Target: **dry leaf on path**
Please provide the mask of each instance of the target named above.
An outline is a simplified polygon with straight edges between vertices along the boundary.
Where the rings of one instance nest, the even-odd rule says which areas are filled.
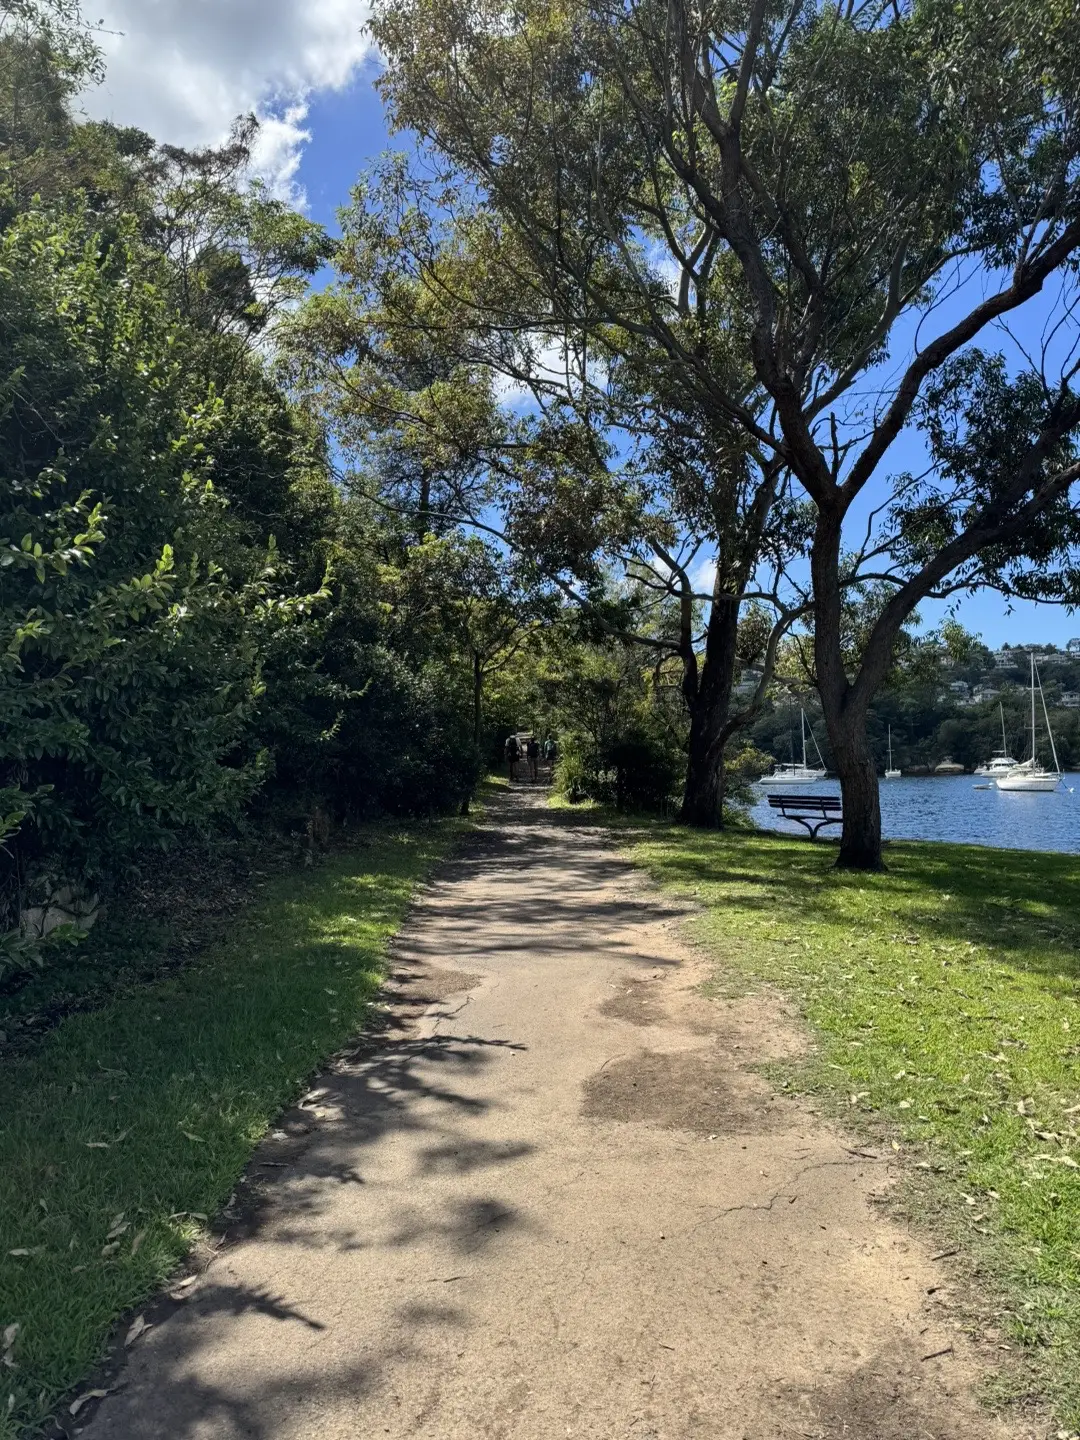
[[[129,1329],[125,1339],[125,1348],[129,1347],[133,1344],[151,1327],[143,1315],[139,1315],[135,1320]]]
[[[74,1416],[78,1414],[83,1407],[92,1400],[104,1398],[108,1395],[108,1391],[103,1389],[94,1389],[83,1393],[74,1400],[69,1407],[69,1413]]]

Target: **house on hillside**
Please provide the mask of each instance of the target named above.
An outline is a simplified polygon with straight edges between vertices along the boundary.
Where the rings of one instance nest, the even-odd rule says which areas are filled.
[[[1061,704],[1064,708],[1075,709],[1080,709],[1080,692],[1076,691],[1064,690],[1061,694]]]
[[[1072,656],[1080,656],[1080,637],[1075,637],[1068,641],[1066,647],[1066,653]]]

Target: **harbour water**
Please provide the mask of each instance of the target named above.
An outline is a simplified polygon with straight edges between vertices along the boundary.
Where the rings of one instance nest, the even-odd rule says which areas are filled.
[[[1046,794],[975,789],[977,785],[992,783],[973,775],[903,778],[880,782],[883,835],[887,838],[935,840],[1020,849],[1080,853],[1080,774],[1066,774],[1059,790]],[[764,828],[805,835],[806,831],[794,823],[784,821],[767,805],[766,793],[841,794],[838,781],[828,780],[807,785],[754,787],[760,796],[752,811],[754,822]],[[827,827],[821,836],[838,835],[839,827]]]

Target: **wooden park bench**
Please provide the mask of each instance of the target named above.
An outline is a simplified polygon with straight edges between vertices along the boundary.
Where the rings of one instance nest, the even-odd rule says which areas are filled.
[[[804,826],[812,839],[816,839],[819,830],[828,824],[842,824],[842,800],[836,796],[797,794],[769,794],[767,798],[770,807],[780,812],[783,817]]]

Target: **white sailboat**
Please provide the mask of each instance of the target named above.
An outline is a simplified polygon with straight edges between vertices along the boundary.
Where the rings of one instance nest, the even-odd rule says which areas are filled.
[[[1056,790],[1061,782],[1061,773],[1041,683],[1038,679],[1033,651],[1031,657],[1031,709],[1032,755],[1030,760],[1018,764],[1006,774],[998,776],[995,781],[997,788],[1004,791],[1018,791],[1044,793]],[[1037,683],[1049,737],[1054,767],[1052,772],[1039,764],[1037,752],[1036,713],[1036,687]]]
[[[1008,746],[1006,737],[1003,704],[999,700],[999,708],[1002,730],[1002,747],[1000,751],[995,751],[991,760],[976,768],[974,774],[994,779],[1011,773],[1020,763],[1008,754]]]
[[[763,778],[763,784],[780,784],[811,783],[827,778],[827,771],[812,728],[807,726],[805,711],[801,709],[802,755],[802,763],[777,764],[773,772]],[[808,728],[817,754],[820,768],[809,766],[807,760],[807,732]]]
[[[888,779],[900,778],[902,773],[900,769],[893,767],[891,739],[891,724],[888,728],[888,760],[887,767],[885,771],[885,778]]]

